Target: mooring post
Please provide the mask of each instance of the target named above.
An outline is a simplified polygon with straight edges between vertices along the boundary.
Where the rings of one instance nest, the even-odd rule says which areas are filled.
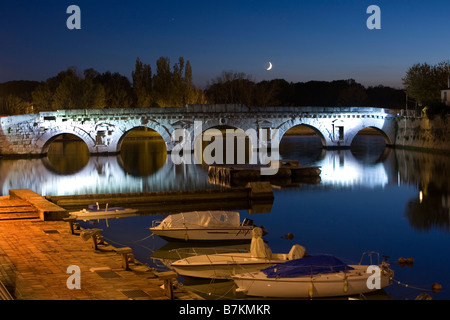
[[[132,255],[132,249],[129,247],[122,247],[124,248],[120,248],[116,249],[116,252],[122,255],[122,267],[126,270],[130,270],[129,265],[129,257],[131,253]]]
[[[76,218],[72,217],[66,217],[68,218],[63,218],[63,220],[69,223],[70,230],[72,234],[75,234],[74,229],[74,223],[76,220]]]
[[[177,273],[173,271],[168,271],[164,272],[155,272],[155,275],[160,279],[164,281],[164,289],[166,296],[170,298],[172,300],[174,296],[173,293],[173,286],[172,281],[177,278]]]

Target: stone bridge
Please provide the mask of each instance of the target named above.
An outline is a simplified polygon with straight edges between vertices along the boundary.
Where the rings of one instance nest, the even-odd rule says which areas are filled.
[[[324,148],[334,148],[349,147],[354,137],[363,129],[369,127],[379,129],[388,145],[394,145],[396,137],[395,116],[384,109],[376,108],[346,107],[249,107],[242,105],[190,105],[185,107],[173,108],[65,110],[33,114],[10,116],[0,118],[0,155],[46,155],[50,143],[61,134],[73,134],[85,142],[91,154],[112,154],[120,152],[123,139],[130,130],[139,127],[146,127],[154,130],[160,134],[166,145],[166,150],[170,153],[178,142],[172,140],[172,134],[178,129],[182,129],[189,133],[193,145],[196,138],[208,129],[226,126],[244,131],[251,130],[270,129],[272,133],[277,128],[279,141],[289,129],[299,125],[304,125],[313,129],[320,136]],[[201,123],[201,131],[195,130],[194,123]],[[252,144],[260,144],[252,139]]]

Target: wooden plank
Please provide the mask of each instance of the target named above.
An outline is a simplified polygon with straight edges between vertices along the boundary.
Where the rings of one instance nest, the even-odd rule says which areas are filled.
[[[36,212],[34,213],[6,213],[0,214],[0,220],[5,220],[24,219],[35,219],[39,217],[37,213]]]
[[[30,203],[26,201],[22,200],[0,200],[0,208],[5,207],[15,207],[26,206],[30,206]]]
[[[28,207],[0,207],[0,214],[5,213],[12,213],[29,212],[33,212],[37,213],[37,209],[31,206],[26,206]]]

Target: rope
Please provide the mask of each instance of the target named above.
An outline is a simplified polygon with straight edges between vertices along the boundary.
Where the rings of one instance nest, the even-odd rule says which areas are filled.
[[[414,289],[419,290],[427,291],[430,292],[434,292],[434,290],[433,289],[429,289],[417,286],[404,283],[401,282],[395,279],[392,279],[392,281],[399,285],[401,285],[405,287]],[[442,292],[442,289],[441,291],[438,292]]]

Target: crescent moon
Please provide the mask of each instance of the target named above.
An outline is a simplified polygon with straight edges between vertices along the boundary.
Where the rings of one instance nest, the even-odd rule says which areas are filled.
[[[273,65],[271,64],[273,63],[269,62],[269,67],[265,70],[271,70]]]

